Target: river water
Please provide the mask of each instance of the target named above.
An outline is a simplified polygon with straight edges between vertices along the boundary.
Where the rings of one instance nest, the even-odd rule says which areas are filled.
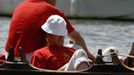
[[[85,41],[90,52],[95,56],[97,52],[98,49],[103,49],[103,50],[108,47],[114,46],[115,48],[116,46],[119,51],[120,52],[126,54],[128,54],[131,49],[132,44],[134,40],[134,22],[130,21],[120,21],[104,20],[70,20],[70,21],[78,32],[81,34]],[[9,17],[0,17],[0,52],[4,53],[5,42],[7,38],[8,31],[9,25],[11,18]],[[66,38],[65,42],[66,44],[68,40],[70,39]]]

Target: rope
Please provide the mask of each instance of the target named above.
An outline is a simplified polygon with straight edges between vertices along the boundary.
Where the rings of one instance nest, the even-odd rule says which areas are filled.
[[[130,55],[120,54],[118,53],[119,56],[130,57],[130,58],[134,58],[134,56]]]
[[[134,56],[130,55],[122,54],[116,52],[112,52],[106,55],[102,55],[102,57],[104,57],[111,56],[111,55],[116,53],[118,56],[128,57],[133,58],[134,58]]]
[[[111,52],[111,53],[104,55],[102,55],[103,57],[112,56],[110,55],[115,53],[118,54],[116,52]]]

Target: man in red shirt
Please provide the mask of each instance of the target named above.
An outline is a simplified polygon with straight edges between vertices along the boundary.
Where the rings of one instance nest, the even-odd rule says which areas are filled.
[[[31,64],[39,68],[53,70],[57,70],[68,62],[69,62],[69,61],[73,54],[75,50],[71,48],[65,47],[63,46],[64,40],[64,36],[66,36],[68,32],[66,28],[66,23],[63,18],[57,15],[51,15],[48,19],[45,24],[43,24],[41,28],[46,32],[46,34],[47,46],[44,47],[35,51],[33,55],[31,60]]]
[[[40,27],[45,23],[47,19],[50,15],[55,15],[53,14],[59,15],[63,17],[67,24],[68,35],[72,41],[81,46],[85,50],[88,55],[90,59],[94,60],[94,56],[89,52],[85,43],[85,42],[81,36],[72,26],[65,16],[59,9],[54,6],[56,2],[55,0],[25,0],[25,1],[18,5],[16,9],[14,11],[10,25],[8,36],[7,43],[6,41],[6,46],[5,48],[8,53],[11,47],[14,47],[14,51],[15,57],[19,57],[20,56],[18,48],[21,47],[23,48],[25,53],[26,53],[26,57],[27,56],[30,54],[31,57],[32,52],[36,50],[45,46],[46,44],[46,40],[44,39],[45,35],[45,34],[41,29]],[[28,59],[30,59],[29,57]]]

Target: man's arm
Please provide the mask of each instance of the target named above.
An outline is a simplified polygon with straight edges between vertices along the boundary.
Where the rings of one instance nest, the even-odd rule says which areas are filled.
[[[80,45],[85,51],[87,54],[89,58],[90,59],[94,62],[95,61],[95,57],[88,51],[86,44],[83,38],[77,31],[74,31],[72,32],[68,35],[71,40],[72,41],[76,44]]]

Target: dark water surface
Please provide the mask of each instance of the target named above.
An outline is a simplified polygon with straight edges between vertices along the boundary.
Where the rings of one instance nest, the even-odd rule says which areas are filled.
[[[119,52],[126,54],[128,54],[131,48],[132,44],[132,43],[134,40],[134,22],[126,21],[120,21],[104,20],[70,20],[70,21],[78,32],[82,35],[85,40],[89,50],[91,50],[89,51],[95,55],[96,55],[97,50],[101,48],[101,49],[105,49],[105,48],[113,46],[118,48]],[[8,29],[11,18],[7,17],[0,17],[0,51],[3,52],[4,52],[5,40],[6,42],[7,37]],[[68,39],[66,38],[65,43],[70,39]]]

